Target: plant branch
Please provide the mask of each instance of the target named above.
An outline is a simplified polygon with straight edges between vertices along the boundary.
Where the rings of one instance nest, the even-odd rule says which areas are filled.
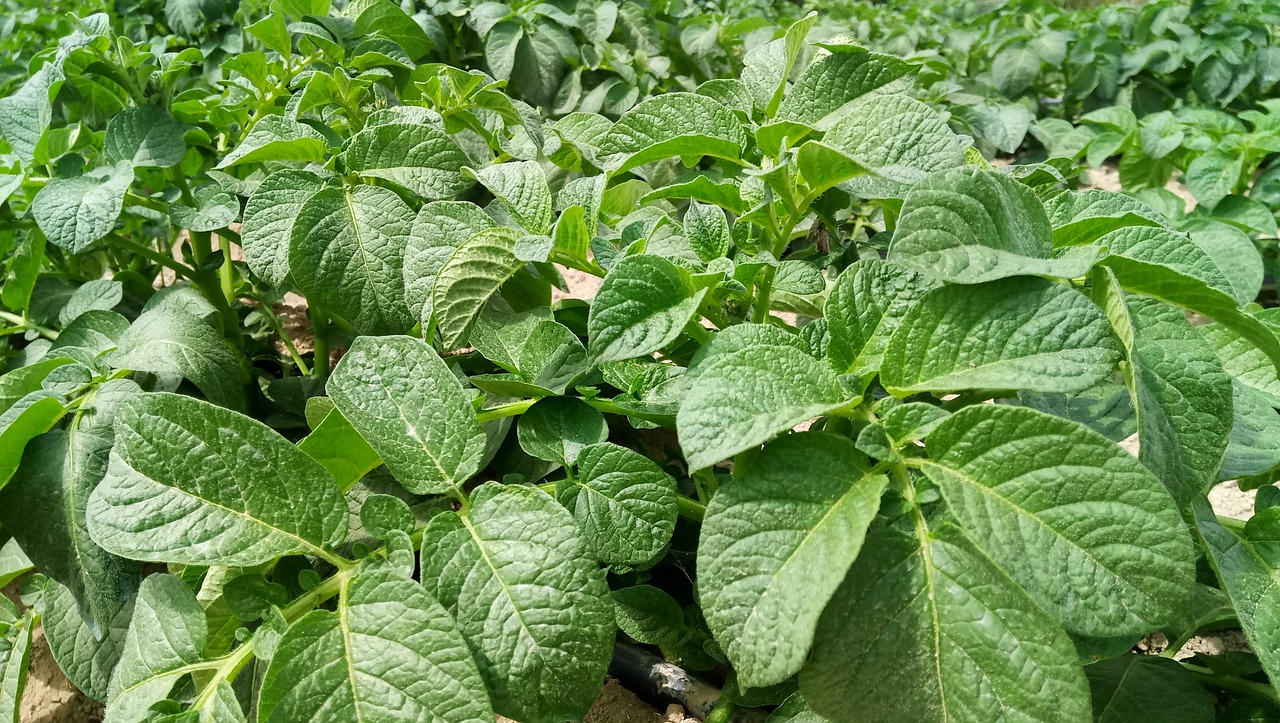
[[[42,336],[50,340],[55,340],[59,337],[59,332],[42,326],[25,317],[7,312],[0,311],[0,318],[10,323],[14,324],[17,328],[22,329],[34,330]]]
[[[528,410],[537,400],[535,399],[529,399],[498,406],[480,411],[476,414],[478,422],[483,423],[507,417],[514,416],[521,414]]]
[[[112,233],[107,237],[111,242],[122,247],[159,265],[170,269],[184,278],[191,279],[197,277],[197,270],[169,256],[140,243],[116,233]]]

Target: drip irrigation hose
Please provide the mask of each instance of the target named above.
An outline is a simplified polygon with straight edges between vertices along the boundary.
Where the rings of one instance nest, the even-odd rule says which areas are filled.
[[[661,706],[676,704],[683,706],[688,714],[704,722],[715,707],[721,696],[720,690],[694,676],[678,666],[634,645],[618,643],[608,673],[625,687],[649,702]],[[730,719],[731,723],[763,723],[768,715],[764,710],[747,708],[737,708]]]

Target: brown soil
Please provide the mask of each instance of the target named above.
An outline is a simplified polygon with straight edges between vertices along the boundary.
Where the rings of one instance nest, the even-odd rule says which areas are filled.
[[[23,723],[101,723],[103,714],[103,706],[76,690],[59,669],[47,644],[42,631],[38,631],[33,640],[28,679],[22,699],[19,719]]]

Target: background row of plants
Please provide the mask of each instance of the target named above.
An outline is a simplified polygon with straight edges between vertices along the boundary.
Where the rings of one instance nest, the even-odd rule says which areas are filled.
[[[1156,114],[1079,97],[1038,121],[1043,150],[1003,169],[986,161],[989,138],[936,97],[940,58],[869,50],[894,38],[849,15],[799,16],[793,7],[556,3],[413,6],[285,0],[259,6],[172,2],[62,18],[35,31],[42,8],[25,9],[20,34],[55,33],[42,51],[17,46],[0,116],[3,137],[0,425],[0,583],[19,583],[22,606],[0,601],[0,718],[17,718],[33,632],[41,625],[58,664],[79,689],[107,704],[107,721],[481,721],[500,713],[526,723],[582,718],[599,690],[617,641],[640,644],[723,687],[719,717],[739,706],[768,708],[778,720],[1134,720],[1175,709],[1189,720],[1264,720],[1280,713],[1276,470],[1280,468],[1280,318],[1260,306],[1276,224],[1264,182],[1271,106],[1239,94],[1210,108],[1195,94]],[[1190,214],[1159,190],[1175,170],[1197,179],[1215,150],[1186,139],[1221,122],[1219,144],[1249,139]],[[1249,523],[1214,516],[1207,492],[1227,479],[1260,491]],[[1135,195],[1078,189],[1079,161],[1116,157]],[[1173,660],[1190,637],[1223,628],[1243,630],[1252,650]],[[567,269],[603,279],[593,300],[553,299]],[[959,79],[1006,67],[1008,42],[976,52]],[[1167,656],[1135,656],[1134,643],[1158,631],[1171,642]],[[980,16],[1006,29],[1020,4]],[[983,9],[964,6],[945,16],[958,23]],[[1117,444],[1137,434],[1137,459]]]

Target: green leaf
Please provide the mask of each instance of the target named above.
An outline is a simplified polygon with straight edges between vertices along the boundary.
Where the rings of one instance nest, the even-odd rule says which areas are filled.
[[[567,719],[579,719],[587,712],[599,691],[611,657],[614,639],[613,613],[603,573],[579,533],[571,514],[539,489],[487,483],[478,488],[460,514],[443,513],[432,518],[423,537],[421,578],[424,586],[452,612],[476,659],[490,692],[497,713],[528,723],[555,723]]]
[[[747,144],[747,139],[739,121],[731,110],[711,98],[691,93],[676,92],[663,94],[643,101],[625,113],[599,143],[604,156],[614,156],[606,161],[613,175],[665,158],[676,156],[684,158],[708,155],[737,161]]]
[[[326,186],[324,180],[318,175],[309,171],[282,169],[266,177],[255,189],[245,205],[241,230],[241,244],[247,264],[256,275],[274,287],[283,286],[289,274],[289,249],[294,223],[305,202]]]
[[[53,102],[65,79],[61,63],[50,61],[45,63],[27,79],[17,91],[6,97],[0,99],[0,132],[9,142],[11,149],[24,161],[30,162],[34,159],[36,150],[53,117]]]
[[[391,189],[361,185],[353,188],[327,188],[316,193],[303,202],[293,223],[289,245],[289,268],[294,282],[307,296],[310,302],[349,321],[359,334],[403,333],[415,325],[405,298],[403,261],[414,218],[413,210]]]
[[[453,140],[441,130],[425,124],[407,123],[387,123],[363,130],[355,134],[348,143],[345,153],[347,168],[365,177],[384,179],[409,190],[428,200],[433,200],[453,197],[471,186],[471,182],[462,176],[461,170],[468,162],[468,158]]]
[[[17,473],[0,495],[0,523],[23,545],[42,572],[68,588],[79,602],[90,622],[106,627],[135,592],[142,570],[139,564],[110,555],[90,539],[85,519],[89,496],[104,477],[114,436],[112,427],[117,409],[129,399],[143,392],[132,380],[110,380],[86,396],[66,429],[43,435],[32,442]]]
[[[830,367],[805,353],[798,336],[784,342],[777,337],[789,337],[785,332],[758,325],[740,325],[721,331],[694,361],[689,370],[689,390],[680,402],[676,428],[690,469],[702,469],[761,444],[800,423],[859,401],[846,393]]]
[[[93,309],[81,313],[60,332],[58,338],[50,347],[48,354],[53,357],[67,357],[96,370],[105,371],[109,368],[98,358],[103,354],[116,348],[119,340],[131,325],[126,318],[112,311]]]
[[[741,686],[758,687],[780,683],[798,672],[807,657],[818,618],[861,548],[866,529],[875,516],[886,481],[883,475],[867,475],[865,456],[846,438],[823,432],[788,435],[766,445],[745,469],[736,469],[733,481],[719,489],[708,506],[698,548],[698,595],[708,625],[734,666]]]
[[[361,527],[376,538],[383,540],[391,540],[399,531],[407,535],[413,531],[416,523],[413,511],[405,501],[395,496],[383,494],[375,494],[367,497],[361,505],[359,514]]]
[[[1206,254],[1226,279],[1230,294],[1241,306],[1253,302],[1260,293],[1264,277],[1264,261],[1254,242],[1241,230],[1223,223],[1212,222],[1190,229],[1191,241]]]
[[[221,333],[209,323],[172,305],[162,304],[141,314],[120,337],[116,349],[102,356],[104,363],[114,368],[181,376],[196,385],[209,401],[233,409],[242,409],[244,398],[240,375],[240,364],[227,345]]]
[[[847,112],[852,102],[914,71],[917,66],[892,55],[869,52],[861,48],[850,47],[842,52],[834,52],[813,62],[804,72],[787,94],[778,110],[777,119],[805,125],[820,131],[826,131]]]
[[[78,287],[66,304],[58,313],[58,321],[64,327],[69,325],[82,314],[97,310],[109,310],[119,304],[123,297],[123,284],[118,281],[106,279],[96,279],[87,282]]]
[[[362,478],[382,463],[382,459],[337,408],[330,410],[310,434],[298,443],[298,448],[317,461],[332,475],[341,492],[347,492]]]
[[[396,4],[385,0],[361,0],[348,4],[344,10],[347,16],[355,19],[355,37],[369,36],[375,33],[390,39],[400,46],[414,62],[420,59],[432,48],[432,40],[418,23]]]
[[[315,610],[291,626],[278,643],[262,684],[258,719],[264,723],[290,723],[307,719],[347,723],[370,721],[413,723],[477,723],[494,720],[489,698],[474,659],[448,612],[419,583],[388,568],[361,571],[341,592],[337,611]]]
[[[113,166],[106,166],[75,177],[51,179],[36,196],[31,207],[31,213],[40,229],[51,242],[70,253],[78,253],[113,230],[122,208],[125,194],[134,179],[133,169],[129,162],[122,161]]]
[[[19,467],[25,449],[30,441],[50,430],[66,413],[66,409],[60,400],[44,391],[35,391],[24,397],[0,414],[0,491],[5,487]]]
[[[1228,195],[1232,193],[1234,188],[1240,181],[1244,166],[1245,155],[1228,153],[1220,150],[1212,150],[1195,158],[1187,168],[1185,179],[1186,184],[1199,205],[1209,209],[1213,208]]]
[[[43,630],[51,651],[58,666],[76,688],[95,700],[106,701],[111,677],[121,656],[134,608],[132,599],[100,628],[93,627],[82,617],[75,595],[65,586],[51,580],[43,590],[42,600],[45,607],[42,619]]]
[[[1205,282],[1203,277],[1209,275],[1207,266],[1199,265],[1191,267],[1179,263],[1178,257],[1207,258],[1195,245],[1182,238],[1180,244],[1144,249],[1145,258],[1135,258],[1127,255],[1113,255],[1100,262],[1113,272],[1125,290],[1153,297],[1198,313],[1213,319],[1234,334],[1246,340],[1245,345],[1256,347],[1264,359],[1270,359],[1272,366],[1270,373],[1272,380],[1276,371],[1280,369],[1280,341],[1275,332],[1253,316],[1240,310],[1234,298],[1230,296],[1229,283],[1220,275],[1216,276],[1228,290]],[[1231,373],[1231,363],[1224,358],[1224,364]],[[1223,356],[1223,350],[1219,348],[1219,355]]]
[[[442,359],[427,345],[417,338],[399,336],[378,338],[359,337],[334,370],[326,388],[334,404],[382,458],[396,479],[411,492],[438,494],[460,486],[479,470],[486,439],[469,401],[459,382]]]
[[[495,225],[492,219],[477,206],[468,202],[438,201],[424,204],[417,215],[405,250],[404,269],[405,295],[412,314],[426,324],[432,313],[431,298],[436,276],[458,247],[478,233]]]
[[[1280,407],[1280,379],[1277,375],[1276,367],[1265,351],[1236,330],[1223,323],[1215,323],[1197,327],[1213,347],[1227,372],[1234,378],[1262,396],[1274,407]],[[1265,311],[1258,315],[1268,314],[1260,320],[1254,317],[1257,322],[1271,322],[1279,317]]]
[[[678,645],[687,635],[684,619],[684,613],[679,603],[663,590],[649,585],[638,585],[612,591],[615,620],[620,630],[636,641],[645,644],[665,646]]]
[[[1230,296],[1234,292],[1227,275],[1207,252],[1184,234],[1158,227],[1125,227],[1107,234],[1097,242],[1106,247],[1112,256],[1108,261],[1116,264],[1115,255],[1128,260],[1163,266],[1176,273],[1198,280],[1212,289]]]
[[[1280,464],[1280,416],[1264,396],[1237,380],[1232,379],[1234,419],[1224,459],[1217,475],[1217,480],[1227,480],[1261,474]]]
[[[520,447],[530,456],[565,466],[572,466],[585,448],[605,441],[608,436],[608,427],[603,415],[582,400],[571,397],[547,397],[538,401],[520,416],[517,430]]]
[[[944,282],[971,284],[1020,275],[1040,275],[1073,278],[1085,275],[1097,255],[1091,250],[1052,259],[1053,236],[1043,207],[1031,189],[1006,175],[971,167],[962,167],[934,173],[916,185],[906,197],[889,252],[889,259]]]
[[[865,259],[852,264],[839,275],[825,303],[823,318],[827,320],[829,338],[825,353],[828,360],[838,373],[864,375],[878,372],[891,337],[906,315],[936,284],[930,278],[892,263],[875,259]]]
[[[1020,392],[1018,398],[1023,405],[1050,414],[1082,424],[1115,442],[1123,441],[1137,432],[1137,423],[1129,389],[1123,384],[1108,379],[1075,395],[1047,394],[1032,392]]]
[[[107,124],[105,137],[103,141],[103,153],[108,162],[128,161],[134,167],[171,167],[181,162],[186,152],[186,146],[183,136],[184,128],[174,121],[163,108],[153,105],[144,105],[127,108],[114,116]]]
[[[1169,723],[1199,723],[1215,719],[1214,699],[1200,684],[1193,674],[1176,661],[1169,658],[1128,653],[1122,656],[1101,661],[1085,667],[1084,671],[1090,685],[1095,723],[1130,723],[1150,719],[1156,710],[1160,720]]]
[[[308,125],[277,115],[268,115],[255,123],[240,145],[226,155],[215,168],[222,169],[248,163],[273,161],[324,162],[328,146],[323,135]]]
[[[696,289],[688,272],[664,258],[650,255],[627,256],[612,267],[600,286],[590,310],[587,326],[589,341],[588,349],[595,364],[646,356],[674,342],[690,322],[695,320],[698,306],[706,293],[706,289]]]
[[[1280,690],[1280,626],[1276,622],[1275,611],[1280,608],[1280,565],[1275,553],[1277,514],[1273,507],[1262,516],[1255,516],[1246,527],[1243,534],[1232,532],[1220,523],[1206,500],[1200,499],[1192,507],[1200,538],[1208,554],[1208,558],[1230,599],[1239,623],[1273,686]]]
[[[491,165],[479,171],[468,169],[469,173],[488,189],[504,206],[515,220],[530,233],[538,235],[548,234],[555,219],[551,194],[545,173],[538,161],[522,161]]]
[[[556,496],[573,514],[585,541],[600,561],[612,565],[641,565],[657,557],[670,541],[678,515],[676,484],[655,462],[633,450],[605,442],[584,447],[576,458],[577,473],[558,485]]]
[[[805,39],[817,18],[817,12],[811,12],[790,25],[782,38],[754,47],[744,55],[741,80],[754,99],[756,106],[763,110],[765,117],[772,117],[777,111],[785,93],[788,78],[800,52],[805,46]]]
[[[15,539],[11,538],[0,547],[0,586],[7,586],[13,581],[18,579],[34,569],[34,563],[28,558]]]
[[[1087,389],[1111,373],[1120,357],[1118,345],[1101,310],[1084,295],[1068,287],[1039,278],[1018,277],[969,286],[947,286],[933,290],[908,312],[890,339],[882,364],[881,380],[887,390],[899,396],[922,391],[947,392],[963,389],[1010,389],[1070,393]]]
[[[1111,231],[1128,226],[1144,226],[1163,227],[1166,223],[1156,211],[1137,199],[1127,195],[1095,189],[1081,191],[1070,191],[1057,195],[1044,205],[1053,233],[1053,247],[1082,246],[1094,242]]]
[[[700,203],[695,200],[691,202],[683,218],[684,229],[689,241],[700,258],[705,262],[726,256],[732,241],[728,220],[723,209],[714,205]]]
[[[923,463],[924,472],[940,487],[949,511],[983,549],[1042,606],[1071,631],[1092,637],[1138,634],[1180,621],[1193,585],[1195,554],[1175,504],[1162,484],[1134,458],[1112,442],[1085,427],[1031,409],[999,405],[973,405],[953,414],[929,435],[925,444],[931,458]],[[1116,534],[1123,534],[1124,545],[1113,544]]]
[[[465,345],[475,320],[492,296],[497,293],[500,287],[526,265],[514,255],[514,249],[521,236],[514,229],[495,227],[477,233],[459,246],[440,269],[436,277],[431,298],[431,309],[446,349],[456,349]]]
[[[1213,350],[1179,310],[1149,298],[1124,295],[1113,276],[1108,279],[1104,308],[1124,347],[1129,367],[1126,373],[1134,396],[1139,438],[1139,459],[1166,485],[1180,510],[1215,482],[1232,428],[1232,383]]]
[[[0,375],[0,414],[4,413],[28,395],[42,389],[42,382],[55,368],[72,363],[71,358],[61,357],[47,358]]]
[[[223,228],[236,221],[240,214],[240,204],[237,198],[213,182],[196,188],[193,197],[194,206],[178,203],[170,205],[169,210],[171,222],[174,226],[194,232],[210,232]]]
[[[254,566],[287,554],[301,553],[326,556],[325,548],[339,543],[347,531],[347,509],[335,484],[324,468],[261,422],[188,397],[164,393],[148,393],[127,401],[116,413],[115,440],[106,477],[93,492],[88,503],[88,528],[94,541],[108,551],[126,558],[197,565]]]
[[[164,7],[164,14],[166,22],[176,34],[188,36],[198,36],[210,22],[218,20],[224,9],[223,0],[165,0]]]
[[[124,641],[119,661],[108,688],[106,719],[114,723],[141,723],[148,720],[150,706],[168,697],[175,684],[187,674],[200,669],[208,634],[205,614],[194,594],[180,578],[166,574],[150,575],[143,581],[136,600],[133,617]]]
[[[844,154],[879,177],[870,179],[855,178],[848,182],[853,191],[869,197],[883,197],[887,194],[900,199],[908,186],[922,180],[928,173],[964,165],[964,149],[957,136],[948,126],[944,117],[928,106],[905,95],[873,95],[863,97],[852,103],[847,114],[828,130],[823,140],[826,145]]]
[[[6,266],[2,283],[0,283],[0,303],[14,310],[30,310],[33,292],[39,278],[45,260],[47,243],[43,234],[37,229],[21,234],[16,243],[16,247]]]
[[[0,634],[0,717],[15,723],[20,723],[21,702],[27,678],[31,651],[33,629],[35,622],[32,612],[28,612],[12,625],[5,625],[5,634]],[[0,616],[5,612],[3,605],[12,605],[7,599],[0,606]]]
[[[995,563],[952,525],[933,532],[918,521],[914,535],[881,523],[870,528],[863,550],[819,620],[811,659],[800,675],[800,692],[815,712],[833,723],[966,720],[1083,721],[1090,719],[1088,691],[1072,644],[1049,616]]]

